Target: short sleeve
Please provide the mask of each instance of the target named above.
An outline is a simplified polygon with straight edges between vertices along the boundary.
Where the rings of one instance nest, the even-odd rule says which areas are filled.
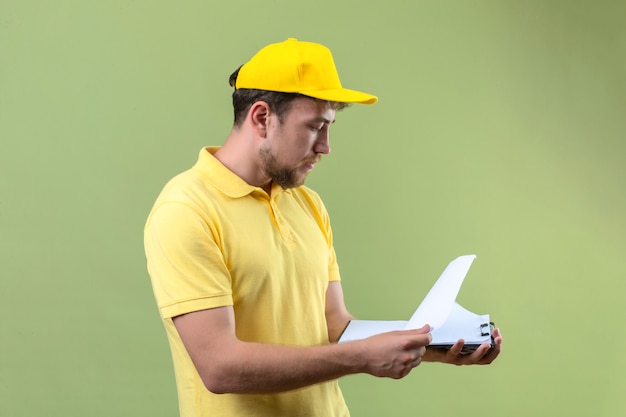
[[[216,228],[210,221],[185,203],[175,202],[166,202],[155,208],[148,219],[144,232],[144,244],[148,267],[156,300],[162,317],[169,318],[195,311],[224,306],[233,304],[231,279],[219,243],[219,235]]]

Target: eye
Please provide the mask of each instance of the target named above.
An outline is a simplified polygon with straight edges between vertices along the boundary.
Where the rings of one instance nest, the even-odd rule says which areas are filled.
[[[309,127],[312,131],[317,132],[321,131],[324,127],[324,123],[319,124],[311,125]]]

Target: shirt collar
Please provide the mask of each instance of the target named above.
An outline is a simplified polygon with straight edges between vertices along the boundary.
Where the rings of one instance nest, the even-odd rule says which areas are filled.
[[[206,147],[200,150],[198,159],[193,169],[197,171],[223,193],[232,198],[239,198],[250,194],[256,191],[262,191],[261,187],[256,187],[249,184],[226,167],[213,155],[220,147]],[[279,191],[284,191],[289,192],[289,190],[284,190],[274,184],[272,187],[272,195]]]

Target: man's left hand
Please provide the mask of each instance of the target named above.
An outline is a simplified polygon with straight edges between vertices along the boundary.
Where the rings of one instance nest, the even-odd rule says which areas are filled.
[[[424,361],[436,362],[440,362],[457,365],[486,365],[492,363],[500,353],[502,349],[502,336],[500,331],[497,327],[493,332],[494,346],[492,347],[488,344],[484,344],[480,346],[473,352],[466,354],[461,353],[465,342],[462,340],[457,341],[451,348],[445,351],[427,348],[424,357]]]

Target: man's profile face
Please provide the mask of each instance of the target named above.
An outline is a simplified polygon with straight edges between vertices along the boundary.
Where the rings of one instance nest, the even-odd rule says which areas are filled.
[[[267,176],[276,184],[284,188],[293,188],[303,185],[307,176],[320,159],[322,154],[330,153],[329,138],[329,126],[335,119],[335,112],[329,103],[304,97],[294,99],[281,122],[274,113],[270,117],[266,141],[259,151],[261,166]]]

